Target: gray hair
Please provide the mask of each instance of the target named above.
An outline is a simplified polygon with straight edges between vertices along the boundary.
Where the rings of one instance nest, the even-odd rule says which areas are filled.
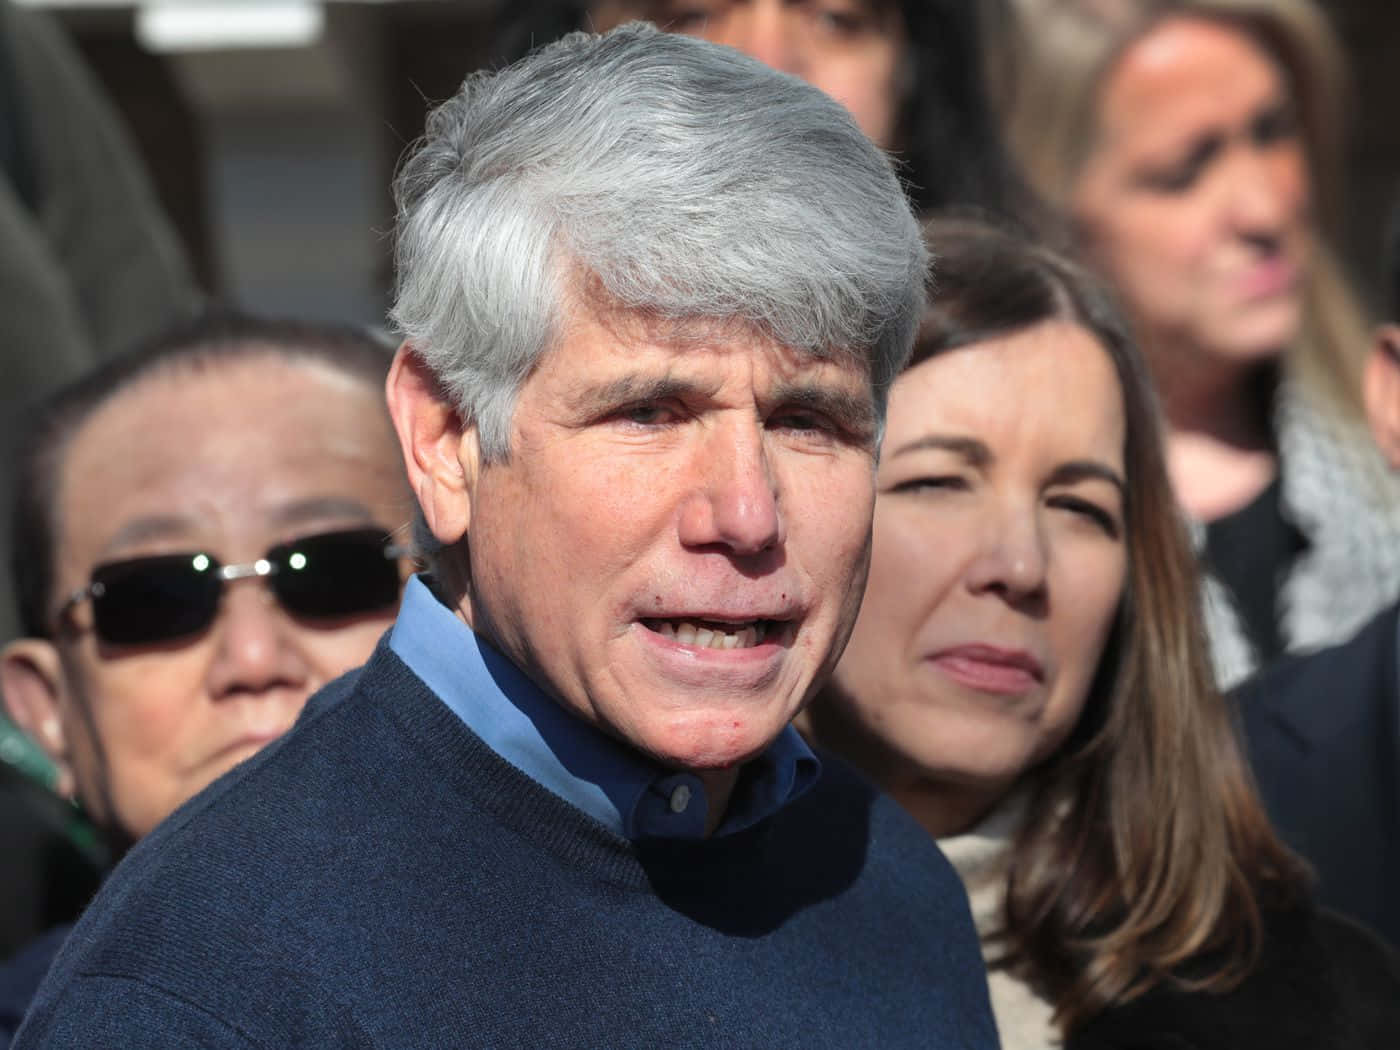
[[[608,305],[659,319],[739,321],[806,355],[857,360],[869,374],[878,413],[909,352],[923,304],[927,259],[916,222],[889,160],[865,138],[843,108],[817,90],[735,51],[634,23],[601,36],[573,33],[500,71],[477,73],[428,117],[427,130],[397,175],[396,301],[390,316],[467,421],[474,423],[487,462],[506,458],[515,396],[538,359],[559,337],[564,306],[580,281]]]

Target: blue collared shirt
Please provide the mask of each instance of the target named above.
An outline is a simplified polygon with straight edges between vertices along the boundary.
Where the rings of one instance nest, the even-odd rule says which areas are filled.
[[[569,712],[437,599],[420,578],[410,579],[388,645],[486,745],[534,780],[625,838],[701,838],[704,834],[708,806],[702,782],[696,774],[663,768]],[[745,765],[716,835],[730,834],[760,822],[809,789],[820,776],[820,762],[790,725],[762,754]]]

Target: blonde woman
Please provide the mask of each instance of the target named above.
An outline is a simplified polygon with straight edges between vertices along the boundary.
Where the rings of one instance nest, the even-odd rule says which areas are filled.
[[[1337,44],[1321,12],[1303,0],[1011,0],[1014,17],[997,37],[995,91],[1011,147],[1039,191],[1068,214],[1083,254],[1114,284],[1136,327],[1166,413],[1168,466],[1175,494],[1198,526],[1196,539],[1212,575],[1206,603],[1218,678],[1227,685],[1284,651],[1342,640],[1393,599],[1400,586],[1400,493],[1364,432],[1359,373],[1368,329],[1324,235],[1337,198],[1342,69]]]

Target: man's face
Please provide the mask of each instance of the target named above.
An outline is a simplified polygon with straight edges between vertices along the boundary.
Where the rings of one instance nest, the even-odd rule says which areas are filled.
[[[150,555],[203,551],[222,564],[252,563],[274,545],[311,534],[374,525],[388,531],[408,516],[398,451],[376,390],[323,367],[259,356],[197,371],[162,374],[141,381],[99,410],[71,440],[58,483],[58,561],[54,603],[84,586],[96,564]],[[138,838],[208,783],[288,729],[312,691],[365,660],[394,615],[393,607],[330,622],[298,619],[281,607],[263,579],[242,579],[224,585],[216,618],[203,632],[154,645],[113,647],[94,633],[90,601],[72,609],[73,630],[59,635],[55,706],[62,729],[60,759],[96,819]]]
[[[510,460],[481,467],[471,497],[469,540],[472,584],[462,614],[579,716],[667,765],[697,770],[724,769],[760,753],[794,716],[838,657],[856,614],[867,568],[873,496],[875,416],[868,379],[857,365],[806,359],[749,330],[732,327],[668,332],[628,318],[606,320],[582,310],[524,384],[514,412]]]

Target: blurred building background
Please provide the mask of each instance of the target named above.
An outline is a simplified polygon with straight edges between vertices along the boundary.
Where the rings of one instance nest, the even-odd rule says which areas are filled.
[[[388,186],[398,155],[421,131],[428,102],[450,96],[467,72],[489,61],[496,0],[316,3],[312,0],[174,0],[139,6],[120,0],[28,0],[58,15],[128,123],[163,202],[185,241],[202,284],[220,298],[262,312],[378,323],[388,302],[392,208]]]
[[[501,0],[155,0],[138,7],[126,0],[19,0],[51,9],[60,17],[127,120],[205,287],[231,302],[264,312],[381,322],[389,286],[390,175],[401,150],[419,134],[428,103],[448,96],[468,72],[490,62]],[[1344,246],[1353,269],[1367,292],[1378,293],[1385,221],[1400,182],[1400,125],[1391,114],[1400,95],[1400,5],[1390,0],[1329,0],[1328,6],[1354,59],[1355,108]]]

